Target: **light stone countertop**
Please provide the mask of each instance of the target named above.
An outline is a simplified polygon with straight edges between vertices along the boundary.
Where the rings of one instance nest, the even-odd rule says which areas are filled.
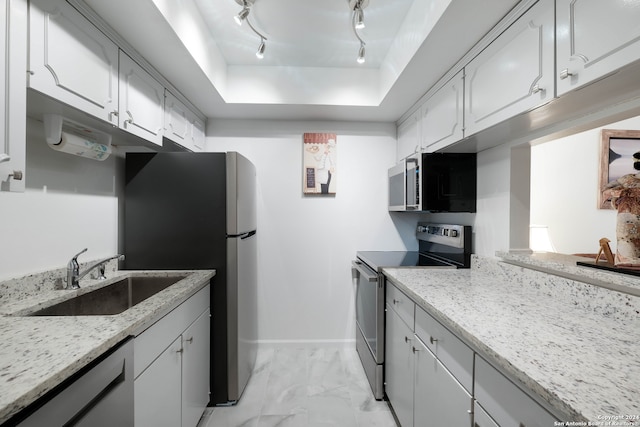
[[[6,421],[67,378],[128,337],[137,335],[205,286],[216,273],[212,270],[192,271],[113,271],[105,281],[87,280],[79,291],[71,290],[54,290],[51,285],[44,288],[40,284],[47,281],[46,274],[40,275],[30,283],[32,276],[0,284],[0,304],[0,337],[2,341],[0,348],[0,424]],[[39,316],[28,317],[22,316],[38,309],[99,287],[106,286],[122,278],[140,273],[155,276],[188,276],[118,315],[100,316]]]
[[[486,359],[527,388],[562,421],[602,421],[604,416],[640,416],[640,297],[634,296],[493,260],[474,257],[471,270],[438,270],[419,268],[386,268],[383,273],[399,288]]]

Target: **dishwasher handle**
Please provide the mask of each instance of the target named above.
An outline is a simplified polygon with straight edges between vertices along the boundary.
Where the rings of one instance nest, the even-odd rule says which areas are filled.
[[[355,279],[359,273],[369,282],[378,282],[378,275],[364,263],[358,260],[354,260],[352,263],[352,274]]]

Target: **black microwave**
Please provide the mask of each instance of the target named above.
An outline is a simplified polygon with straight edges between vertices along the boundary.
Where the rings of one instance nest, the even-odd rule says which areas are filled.
[[[389,180],[388,184],[389,198],[389,211],[465,212],[476,212],[477,162],[475,153],[423,153],[415,157],[407,158],[395,166],[389,169]]]

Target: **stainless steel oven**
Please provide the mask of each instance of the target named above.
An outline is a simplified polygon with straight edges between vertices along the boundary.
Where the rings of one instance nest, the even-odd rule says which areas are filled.
[[[375,398],[379,400],[384,398],[384,358],[385,284],[382,270],[386,267],[462,268],[468,268],[470,264],[471,244],[471,228],[467,226],[443,224],[418,223],[416,235],[419,245],[419,251],[359,251],[356,258],[352,263],[352,276],[356,286],[356,348]]]

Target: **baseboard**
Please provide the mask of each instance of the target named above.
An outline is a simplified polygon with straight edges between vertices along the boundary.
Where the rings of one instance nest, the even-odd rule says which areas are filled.
[[[319,348],[355,348],[355,339],[345,339],[343,340],[258,340],[257,343],[259,348]]]

